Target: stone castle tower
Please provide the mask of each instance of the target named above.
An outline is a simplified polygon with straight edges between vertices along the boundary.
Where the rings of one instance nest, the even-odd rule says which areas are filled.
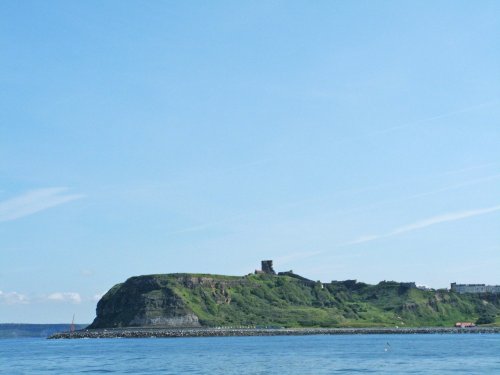
[[[275,275],[276,273],[273,268],[273,261],[271,260],[262,260],[261,263],[261,268],[262,272],[266,274],[270,274]]]

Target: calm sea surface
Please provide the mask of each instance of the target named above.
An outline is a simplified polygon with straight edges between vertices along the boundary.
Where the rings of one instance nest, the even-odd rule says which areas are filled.
[[[0,374],[89,374],[98,373],[137,374],[278,374],[350,374],[355,373],[388,374],[500,374],[500,334],[486,334],[444,335],[378,335],[239,337],[152,339],[85,339],[75,340],[7,339],[0,340]]]

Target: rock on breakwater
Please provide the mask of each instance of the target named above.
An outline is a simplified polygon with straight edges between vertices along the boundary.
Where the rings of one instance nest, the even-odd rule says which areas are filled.
[[[213,337],[236,336],[279,336],[287,335],[291,336],[306,335],[341,335],[364,334],[471,334],[478,333],[485,334],[500,333],[500,327],[481,327],[465,328],[445,327],[385,328],[387,327],[375,328],[174,328],[137,328],[98,329],[89,329],[70,332],[65,332],[57,333],[49,337],[49,339],[71,339],[94,338],[165,338],[188,337]]]

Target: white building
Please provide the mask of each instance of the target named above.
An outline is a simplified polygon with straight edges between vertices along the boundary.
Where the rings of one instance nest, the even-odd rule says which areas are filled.
[[[500,285],[496,285],[474,284],[458,284],[454,282],[451,285],[450,290],[456,292],[460,294],[467,293],[496,293],[500,294]]]

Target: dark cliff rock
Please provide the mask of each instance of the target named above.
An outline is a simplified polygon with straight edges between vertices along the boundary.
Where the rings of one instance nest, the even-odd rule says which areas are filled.
[[[169,327],[173,326],[192,327],[200,326],[198,317],[189,310],[181,297],[177,295],[169,286],[168,282],[154,276],[143,276],[129,278],[125,283],[116,285],[102,297],[97,306],[97,317],[89,328],[127,327],[142,326],[150,326]]]

